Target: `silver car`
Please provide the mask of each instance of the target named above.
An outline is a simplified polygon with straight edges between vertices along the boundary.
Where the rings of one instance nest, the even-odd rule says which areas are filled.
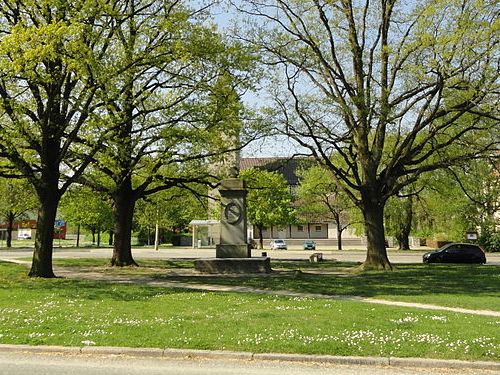
[[[271,240],[270,246],[272,250],[276,250],[281,249],[285,250],[287,249],[287,245],[285,241],[281,239],[277,239],[272,241]]]

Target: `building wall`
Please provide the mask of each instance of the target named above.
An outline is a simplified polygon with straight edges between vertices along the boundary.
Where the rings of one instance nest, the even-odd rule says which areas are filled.
[[[315,239],[324,239],[328,238],[328,223],[311,223],[313,224],[296,225],[292,225],[288,226],[267,228],[263,230],[263,239],[289,239],[291,238],[302,239],[310,238]],[[258,229],[255,226],[253,229],[253,238],[255,239],[259,237]]]

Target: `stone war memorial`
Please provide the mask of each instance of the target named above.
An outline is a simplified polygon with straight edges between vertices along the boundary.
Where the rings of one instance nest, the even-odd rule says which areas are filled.
[[[269,257],[251,257],[251,248],[248,243],[247,232],[246,197],[247,193],[244,181],[235,177],[222,180],[219,189],[221,200],[220,240],[216,247],[216,258],[206,259],[199,259],[195,261],[195,269],[201,272],[208,273],[271,273],[270,261]]]

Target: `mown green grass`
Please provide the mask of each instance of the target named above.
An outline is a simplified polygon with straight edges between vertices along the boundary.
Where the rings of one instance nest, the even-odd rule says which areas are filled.
[[[349,295],[402,301],[434,304],[451,307],[457,307],[500,311],[500,266],[435,264],[431,265],[417,264],[398,264],[393,272],[378,271],[356,273],[357,263],[327,261],[319,263],[310,263],[306,261],[286,261],[272,260],[272,268],[277,271],[270,275],[246,275],[234,277],[206,275],[173,276],[160,270],[177,269],[193,269],[193,260],[140,260],[140,268],[124,269],[101,269],[102,272],[110,272],[134,275],[149,275],[159,280],[226,285],[246,286],[269,290],[287,290],[297,292],[333,295]],[[54,265],[68,266],[104,267],[110,264],[108,259],[54,259]],[[299,269],[300,273],[292,272]]]
[[[31,279],[26,276],[26,269],[19,265],[0,263],[0,342],[5,343],[80,346],[84,345],[206,349],[317,354],[446,358],[473,360],[498,360],[500,351],[499,318],[367,304],[362,302],[290,297],[264,296],[248,293],[208,293],[135,285],[112,284],[103,282],[56,279]]]

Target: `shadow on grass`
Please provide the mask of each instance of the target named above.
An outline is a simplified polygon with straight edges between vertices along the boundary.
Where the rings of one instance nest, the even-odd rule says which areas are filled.
[[[53,260],[53,266],[74,267],[105,267],[111,265],[111,258],[59,258]],[[188,259],[182,260],[165,260],[145,259],[143,260],[137,261],[140,267],[149,268],[178,269],[190,269],[194,267],[194,262]]]
[[[168,288],[169,289],[157,288],[153,288],[149,286],[130,283],[125,284],[121,283],[112,283],[100,281],[79,280],[75,280],[59,278],[52,279],[36,278],[31,278],[27,276],[27,270],[25,266],[4,262],[0,262],[0,291],[4,290],[8,290],[9,294],[16,295],[16,299],[22,299],[24,295],[33,295],[33,293],[41,295],[57,295],[58,298],[79,299],[102,301],[108,300],[119,301],[142,301],[162,295],[181,293],[195,293],[197,292],[184,289]],[[33,297],[25,297],[29,299]]]
[[[148,260],[141,263],[140,272],[148,272],[147,268],[152,267],[147,275],[159,281],[173,281],[189,283],[255,287],[259,289],[278,290],[334,295],[353,295],[366,297],[387,296],[418,296],[425,298],[434,295],[445,295],[457,299],[464,297],[477,297],[482,298],[486,308],[500,310],[498,301],[500,286],[500,266],[466,265],[442,265],[400,264],[393,272],[373,271],[360,273],[355,271],[358,263],[332,262],[311,263],[304,261],[273,261],[272,266],[276,271],[270,274],[236,275],[206,275],[198,274],[183,276],[169,274],[167,270],[192,269],[193,265],[192,260]],[[99,281],[82,281],[63,279],[35,279],[27,277],[26,267],[0,262],[0,289],[12,288],[52,292],[68,298],[82,298],[92,300],[106,300],[133,301],[149,299],[159,294],[188,293],[185,289],[162,289],[130,283],[126,285]],[[79,260],[64,260],[65,266],[97,266],[107,264],[107,260]],[[135,277],[133,268],[130,272],[131,278]],[[126,273],[127,269],[119,269],[117,271]],[[110,272],[104,268],[101,272]]]
[[[392,272],[374,271],[360,273],[355,271],[358,263],[334,263],[330,262],[314,263],[288,261],[284,262],[277,261],[272,264],[274,270],[280,270],[270,275],[251,275],[226,277],[218,275],[182,276],[171,277],[156,275],[156,279],[180,281],[190,283],[198,283],[247,286],[272,290],[290,290],[308,293],[313,293],[337,295],[354,295],[368,297],[374,297],[380,295],[406,295],[410,296],[434,294],[465,295],[488,297],[498,297],[500,288],[500,276],[499,267],[493,266],[471,265],[434,265],[412,264],[396,265],[396,269]],[[291,271],[300,269],[299,273]]]

